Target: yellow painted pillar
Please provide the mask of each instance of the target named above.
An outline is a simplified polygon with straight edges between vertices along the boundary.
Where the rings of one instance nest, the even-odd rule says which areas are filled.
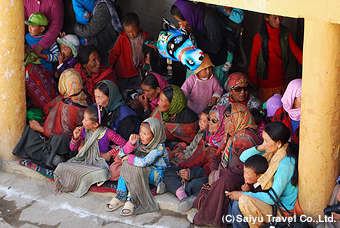
[[[0,3],[0,83],[0,161],[7,160],[12,160],[14,157],[11,152],[21,137],[25,125],[26,117],[25,82],[23,61],[24,57],[24,4],[23,0],[1,0]]]
[[[300,139],[299,174],[299,200],[302,208],[305,214],[317,220],[319,215],[323,215],[323,210],[329,202],[336,179],[339,173],[340,162],[339,158],[340,154],[340,50],[340,25],[305,19],[303,59],[302,105]]]

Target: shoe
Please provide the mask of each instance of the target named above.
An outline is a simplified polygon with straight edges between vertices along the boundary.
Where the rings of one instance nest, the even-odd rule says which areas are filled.
[[[163,181],[159,182],[159,183],[157,187],[157,191],[156,191],[158,195],[163,194],[168,191],[168,190],[164,182]]]
[[[129,216],[133,214],[134,212],[134,205],[131,201],[127,201],[124,205],[124,206],[121,211],[120,214],[122,216]]]
[[[104,209],[106,210],[104,211],[111,212],[117,210],[118,208],[124,205],[124,202],[123,202],[116,198],[113,198],[110,202],[106,204]]]
[[[191,223],[193,223],[193,220],[197,212],[192,212],[188,214],[187,217],[188,221]]]
[[[189,196],[191,197],[186,197],[182,199],[178,205],[177,204],[176,211],[179,213],[184,213],[191,209],[193,207],[193,203],[196,198],[196,196]]]

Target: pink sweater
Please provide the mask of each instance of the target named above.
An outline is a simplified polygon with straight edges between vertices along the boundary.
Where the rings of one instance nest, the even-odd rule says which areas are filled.
[[[184,83],[181,88],[185,95],[188,99],[188,104],[189,108],[196,112],[199,116],[203,110],[207,105],[208,101],[214,96],[218,98],[220,98],[223,93],[223,90],[218,80],[215,76],[213,76],[209,79],[205,81],[202,80],[197,77],[197,74],[193,74],[188,77]]]
[[[47,18],[49,23],[47,28],[47,32],[38,44],[45,50],[49,49],[56,40],[63,26],[64,8],[62,0],[24,0],[25,14],[25,20],[27,20],[32,13],[39,12],[44,14]]]

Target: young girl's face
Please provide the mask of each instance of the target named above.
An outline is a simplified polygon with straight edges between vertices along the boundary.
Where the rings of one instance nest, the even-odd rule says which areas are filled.
[[[72,49],[69,47],[61,43],[60,44],[60,52],[65,56],[63,57],[68,58],[72,56],[73,56]]]
[[[108,107],[109,97],[107,96],[101,91],[99,89],[95,89],[94,92],[95,100],[98,105],[105,108]]]
[[[258,179],[261,175],[257,175],[253,169],[249,168],[244,166],[244,177],[245,183],[250,184],[252,184],[256,183]]]
[[[149,126],[145,124],[142,124],[140,128],[140,133],[139,133],[142,144],[146,145],[150,143],[152,140],[154,136],[153,135]]]
[[[91,114],[89,114],[86,110],[84,113],[84,117],[82,122],[85,129],[93,130],[94,131],[98,128],[99,124],[92,121],[91,118]]]
[[[279,28],[281,26],[283,19],[283,17],[282,16],[274,15],[270,15],[267,17],[268,16],[264,16],[265,21],[267,21],[272,28]]]
[[[206,130],[209,126],[209,122],[207,118],[208,116],[208,114],[202,112],[199,119],[199,126],[201,130]]]
[[[198,71],[198,76],[201,78],[209,78],[212,74],[212,67],[211,66],[204,69],[199,72]]]

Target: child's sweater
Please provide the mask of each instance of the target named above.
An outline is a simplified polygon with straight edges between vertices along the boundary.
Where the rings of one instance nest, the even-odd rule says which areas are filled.
[[[205,80],[200,79],[197,74],[192,74],[192,75],[188,77],[184,83],[181,88],[188,100],[188,104],[189,108],[196,112],[199,116],[203,110],[207,105],[208,101],[214,96],[218,98],[219,99],[223,93],[223,90],[218,80],[215,76],[210,77],[209,79],[204,81]]]
[[[58,56],[60,53],[58,47],[56,43],[53,43],[51,47],[47,50],[43,50],[42,53],[47,55],[47,60],[41,59],[40,61],[43,66],[47,69],[52,71],[52,62],[57,62],[58,60]],[[31,47],[32,51],[35,47],[44,36],[44,34],[42,35],[32,37],[30,33],[27,33],[25,37],[26,43]]]
[[[76,58],[72,56],[68,58],[65,61],[57,67],[57,72],[60,74],[67,69],[71,68],[75,68],[73,67],[78,63]]]
[[[123,139],[120,135],[116,133],[112,130],[105,127],[100,134],[98,138],[98,142],[100,153],[104,153],[109,152],[114,157],[118,154],[118,150],[116,149],[115,148],[109,151],[110,142],[112,142],[118,146],[123,148],[126,143],[125,139]],[[85,128],[82,129],[82,133],[80,136],[78,140],[74,140],[72,136],[72,140],[70,142],[70,147],[71,151],[76,151],[79,147],[80,143],[85,139],[86,133]]]
[[[135,146],[131,145],[128,141],[125,146],[119,151],[119,157],[121,158],[125,156],[126,155],[130,154],[130,155],[127,161],[132,165],[140,167],[144,167],[151,166],[152,171],[150,172],[153,173],[155,171],[159,174],[157,175],[154,174],[155,183],[158,184],[159,180],[163,178],[164,170],[170,166],[167,149],[163,143],[159,144],[156,148],[156,149],[151,150],[145,157],[139,157],[130,153],[134,152]]]

